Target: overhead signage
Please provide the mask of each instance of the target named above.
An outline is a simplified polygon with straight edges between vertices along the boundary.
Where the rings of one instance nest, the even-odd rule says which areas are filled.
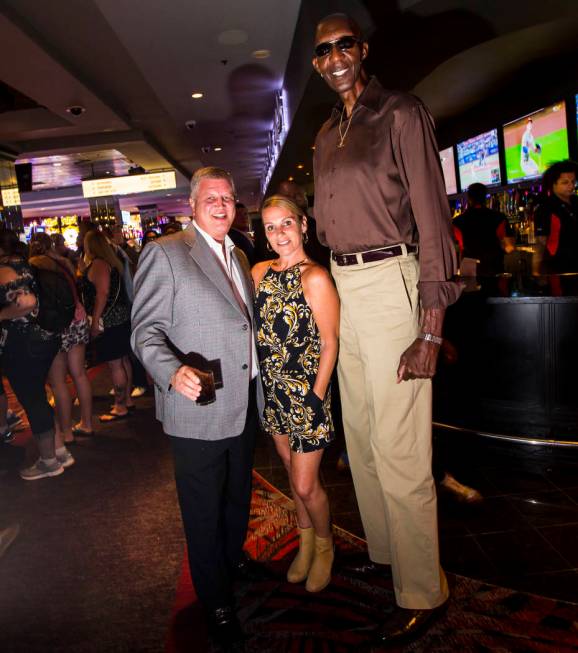
[[[268,135],[268,141],[265,165],[261,183],[261,189],[264,194],[271,178],[280,153],[289,129],[286,94],[284,89],[279,89],[275,94],[275,106],[272,127]]]
[[[12,206],[21,205],[21,200],[19,192],[17,187],[12,188],[1,189],[2,204],[5,206]]]
[[[174,170],[164,172],[141,174],[143,175],[132,175],[89,180],[82,182],[83,194],[84,198],[124,195],[165,190],[176,188],[176,174]]]

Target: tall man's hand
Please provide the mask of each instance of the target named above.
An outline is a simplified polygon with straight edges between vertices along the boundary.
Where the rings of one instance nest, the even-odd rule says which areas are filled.
[[[400,362],[397,373],[397,383],[418,378],[430,378],[435,375],[440,345],[417,338],[410,346],[400,357]]]
[[[403,353],[400,358],[400,363],[397,372],[397,383],[418,378],[432,378],[436,371],[440,345],[433,342],[417,338]],[[436,336],[441,337],[442,330],[445,313],[445,309],[435,308],[424,309],[421,331]]]
[[[181,365],[174,374],[171,380],[171,384],[174,389],[181,394],[192,401],[196,401],[200,394],[202,388],[200,380],[197,374],[197,370],[189,366]]]

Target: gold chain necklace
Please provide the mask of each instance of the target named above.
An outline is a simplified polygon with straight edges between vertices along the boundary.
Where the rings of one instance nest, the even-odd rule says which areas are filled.
[[[345,105],[344,105],[341,112],[339,124],[338,128],[339,134],[339,142],[337,146],[339,148],[343,148],[345,139],[349,130],[351,123],[355,111],[355,107],[353,110],[347,122],[346,128],[344,133],[342,133],[342,127],[343,117],[345,110]]]

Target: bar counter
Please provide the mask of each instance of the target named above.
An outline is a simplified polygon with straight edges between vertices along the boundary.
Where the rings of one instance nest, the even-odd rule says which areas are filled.
[[[564,446],[578,446],[578,274],[540,276],[504,275],[482,279],[465,279],[466,289],[456,304],[448,308],[444,329],[445,342],[440,353],[440,362],[434,382],[434,424],[441,430],[455,430],[515,441]]]

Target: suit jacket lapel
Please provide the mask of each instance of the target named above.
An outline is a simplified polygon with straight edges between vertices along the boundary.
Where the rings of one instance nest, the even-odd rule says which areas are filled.
[[[253,316],[253,305],[254,291],[250,269],[247,259],[243,254],[239,255],[240,250],[236,247],[233,251],[233,260],[235,265],[239,271],[242,282],[248,310],[252,319]]]
[[[185,241],[189,247],[189,254],[197,264],[202,273],[208,278],[231,304],[240,311],[241,311],[235,298],[229,281],[226,277],[223,269],[218,260],[202,236],[199,236],[192,225],[185,230],[184,235]]]

